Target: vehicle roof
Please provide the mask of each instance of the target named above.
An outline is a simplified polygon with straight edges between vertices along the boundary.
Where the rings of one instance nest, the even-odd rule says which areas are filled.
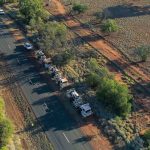
[[[91,108],[89,104],[90,103],[87,103],[82,105],[81,104],[80,108],[85,110],[86,111],[91,110]]]
[[[73,90],[72,92],[71,90],[71,94],[75,96],[79,96],[79,94],[75,91],[77,90]]]
[[[51,58],[45,58],[44,61],[46,63],[50,63],[51,62]]]
[[[27,42],[24,44],[29,45],[33,45],[31,43]]]
[[[67,82],[68,82],[67,78],[63,78],[61,79],[62,83]]]

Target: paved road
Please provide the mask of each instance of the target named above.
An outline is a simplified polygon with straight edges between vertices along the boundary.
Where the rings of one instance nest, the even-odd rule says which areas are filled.
[[[36,116],[41,122],[44,127],[45,132],[56,150],[90,150],[92,149],[90,145],[86,140],[80,131],[81,130],[77,127],[76,123],[66,111],[59,100],[59,98],[57,94],[56,96],[57,90],[53,83],[53,81],[51,85],[47,85],[46,81],[43,79],[39,72],[38,73],[32,64],[27,58],[25,54],[26,53],[27,53],[23,47],[17,43],[15,41],[9,32],[7,28],[3,25],[2,21],[0,21],[0,53],[4,53],[5,57],[5,58],[12,69],[19,83],[33,110],[36,115]],[[49,112],[46,111],[46,107],[44,105],[45,102],[49,109]],[[18,65],[16,59],[18,58],[20,61],[21,65]],[[0,20],[4,20],[5,15],[4,17],[0,16]],[[33,83],[34,84],[29,84],[29,78]]]

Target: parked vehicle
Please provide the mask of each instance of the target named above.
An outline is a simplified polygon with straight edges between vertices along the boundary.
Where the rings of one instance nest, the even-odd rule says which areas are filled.
[[[33,45],[30,43],[26,42],[25,44],[24,42],[24,47],[28,50],[32,50],[33,49]]]
[[[51,58],[45,58],[43,61],[44,65],[49,64],[51,64]]]
[[[39,59],[39,63],[42,64],[43,64],[43,63],[46,58],[46,56],[44,55],[42,56],[40,56]]]
[[[72,89],[68,90],[67,89],[66,95],[68,98],[72,98],[75,99],[79,97],[79,95],[73,87]]]
[[[49,70],[51,74],[52,78],[53,77],[60,72],[59,71],[56,67],[54,67],[50,70]]]
[[[5,13],[3,9],[0,9],[0,15],[4,15]]]
[[[69,85],[68,82],[67,78],[58,78],[58,82],[57,80],[59,87],[60,85],[60,89],[62,89],[67,86]]]
[[[81,104],[80,109],[82,117],[86,118],[87,117],[93,114],[93,112],[92,111],[89,103],[87,103],[82,105]]]
[[[72,101],[73,105],[75,108],[79,108],[80,106],[84,104],[84,103],[81,97],[79,97],[77,98]]]
[[[41,50],[37,50],[39,51],[35,51],[35,58],[39,59],[40,57],[45,55],[43,51]]]

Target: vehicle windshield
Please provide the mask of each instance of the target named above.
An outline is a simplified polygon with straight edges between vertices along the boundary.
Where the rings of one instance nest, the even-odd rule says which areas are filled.
[[[89,110],[85,111],[87,113],[91,113],[91,112],[90,108]]]
[[[27,44],[26,42],[26,46],[29,47],[32,45],[28,43]]]

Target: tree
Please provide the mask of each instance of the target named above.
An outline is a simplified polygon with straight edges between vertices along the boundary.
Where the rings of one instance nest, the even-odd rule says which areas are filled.
[[[136,52],[139,57],[140,57],[141,61],[145,62],[147,59],[149,55],[150,57],[150,46],[140,46],[140,47],[136,49]]]
[[[83,4],[74,4],[72,8],[73,11],[78,13],[81,14],[79,13],[83,13],[87,10],[87,6]]]
[[[67,40],[66,39],[67,28],[63,24],[55,22],[51,22],[46,24],[45,25],[39,32],[39,36],[41,37],[41,41],[39,42],[39,46],[43,49],[47,51],[53,49],[61,48],[65,45]]]
[[[102,30],[105,32],[109,32],[110,34],[110,32],[114,32],[118,30],[119,27],[118,26],[115,21],[116,20],[109,19],[105,21],[102,26]]]
[[[121,84],[114,80],[106,78],[102,78],[100,82],[99,87],[97,91],[97,96],[98,100],[104,104],[111,112],[115,113],[120,116],[126,116],[131,110],[131,105],[130,100],[131,102],[132,97],[129,93],[127,86]]]
[[[43,6],[43,1],[41,0],[21,0],[19,1],[20,11],[21,13],[24,17],[26,22],[29,23],[32,18],[38,19],[36,18],[40,17],[44,19],[45,17],[44,13],[45,14],[46,14],[44,9]]]
[[[90,73],[86,79],[86,83],[88,84],[93,88],[97,88],[99,84],[100,80],[99,74],[98,76],[96,73]]]

